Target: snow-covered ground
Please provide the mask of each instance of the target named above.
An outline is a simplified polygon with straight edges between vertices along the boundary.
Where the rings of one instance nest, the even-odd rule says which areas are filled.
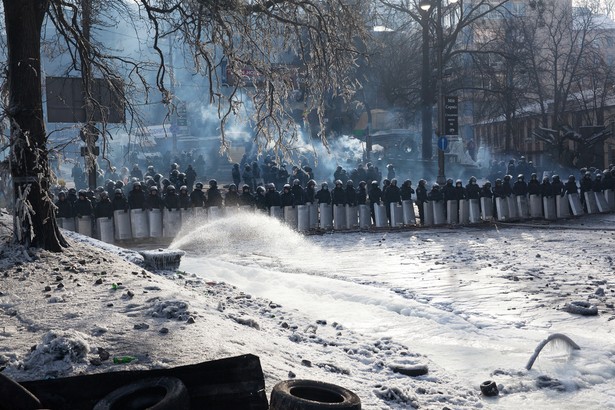
[[[520,409],[615,409],[615,376],[613,255],[615,240],[615,215],[597,215],[549,224],[417,229],[403,232],[339,233],[304,237],[265,216],[251,214],[184,229],[171,246],[187,251],[179,271],[154,274],[140,267],[138,254],[67,232],[72,247],[61,255],[27,251],[0,241],[0,362],[4,374],[23,380],[107,371],[175,366],[247,353],[259,355],[269,392],[277,381],[295,377],[328,381],[357,392],[365,409]],[[529,372],[524,368],[538,343],[555,332],[570,336],[582,349],[574,352],[560,343],[550,343]],[[575,316],[562,309],[570,301],[590,301],[598,306],[599,316]],[[479,383],[491,379],[499,383],[500,397],[481,397]],[[127,355],[137,357],[133,363],[116,365],[109,358]],[[10,229],[10,218],[0,216],[0,234]],[[417,378],[402,374],[426,367],[430,372]]]
[[[490,408],[517,409],[524,407],[534,409],[615,408],[614,286],[612,282],[614,273],[615,215],[593,215],[552,224],[516,224],[481,227],[419,229],[405,232],[332,234],[304,237],[265,216],[251,215],[235,221],[221,220],[183,234],[171,244],[188,252],[180,268],[214,280],[231,283],[246,293],[271,300],[310,319],[339,324],[358,335],[357,340],[367,344],[372,340],[384,340],[393,345],[401,345],[414,354],[424,355],[465,391],[477,391],[481,382],[492,378],[500,385],[501,396],[496,400],[471,401],[464,392],[462,401],[447,403],[450,408],[485,405]],[[350,387],[364,397],[373,395],[372,389],[386,373],[371,370],[359,375],[352,361],[341,366],[351,369]],[[553,333],[563,333],[579,344],[582,350],[572,351],[565,344],[554,342],[547,345],[530,371],[524,369],[538,343]],[[599,316],[574,316],[564,310],[566,304],[574,301],[589,301],[599,308]],[[349,345],[344,347],[351,357],[372,354]]]

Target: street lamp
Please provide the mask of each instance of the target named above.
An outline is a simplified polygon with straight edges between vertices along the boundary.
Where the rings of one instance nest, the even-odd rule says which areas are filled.
[[[443,64],[442,60],[444,51],[443,28],[442,17],[442,2],[445,0],[420,0],[419,4],[419,8],[427,13],[435,3],[436,9],[436,29],[437,51],[436,55],[437,59],[436,63],[437,75],[437,137],[446,136],[445,128],[446,129],[444,109],[443,80]],[[444,150],[438,147],[438,173],[436,182],[442,185],[446,183]],[[430,72],[429,67],[429,60],[426,56],[425,51],[427,47],[424,42],[423,70],[424,74]],[[424,30],[423,42],[428,41],[426,27]],[[457,3],[458,0],[448,0],[448,3]],[[426,124],[422,124],[424,130],[432,128],[425,128]],[[424,110],[429,107],[423,107]],[[425,115],[422,120],[425,120]],[[426,144],[424,139],[423,144]],[[424,147],[423,152],[426,152]]]

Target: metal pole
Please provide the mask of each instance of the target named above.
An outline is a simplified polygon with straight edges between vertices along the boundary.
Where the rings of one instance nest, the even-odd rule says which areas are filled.
[[[437,72],[438,86],[437,90],[438,112],[438,118],[437,135],[438,137],[446,135],[445,128],[444,103],[443,86],[443,65],[442,61],[444,50],[442,19],[442,15],[441,8],[443,0],[437,0],[437,42],[438,46],[437,55]],[[438,170],[437,183],[443,185],[446,183],[445,171],[445,160],[444,151],[438,147]]]
[[[421,11],[422,21],[422,62],[421,85],[422,113],[422,118],[421,122],[422,128],[422,160],[427,161],[432,160],[433,152],[432,148],[433,142],[432,111],[433,103],[433,92],[431,76],[431,69],[429,51],[429,11]]]

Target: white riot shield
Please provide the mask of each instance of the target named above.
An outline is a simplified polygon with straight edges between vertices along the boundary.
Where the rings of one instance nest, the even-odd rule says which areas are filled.
[[[239,207],[240,213],[253,213],[254,211],[254,207],[251,205],[243,205]]]
[[[331,205],[323,203],[322,202],[319,206],[320,224],[320,228],[325,230],[329,230],[333,228],[333,213]]]
[[[191,208],[187,208],[189,209],[181,209],[180,212],[181,227],[183,228],[192,226],[195,222],[194,214],[194,210]]]
[[[479,199],[470,199],[469,201],[468,199],[469,211],[469,222],[473,224],[481,222],[480,208],[479,203]]]
[[[98,236],[101,241],[107,243],[114,243],[114,222],[113,218],[108,218],[104,217],[102,218],[97,218],[96,220]]]
[[[518,220],[519,218],[516,197],[515,195],[511,195],[506,198],[508,204],[509,220]]]
[[[346,229],[346,210],[344,205],[334,205],[333,210],[333,227],[335,230],[339,230]]]
[[[442,201],[435,201],[431,202],[433,207],[433,221],[435,225],[441,225],[446,223],[445,212],[445,203],[442,199]]]
[[[371,223],[371,214],[370,209],[368,205],[359,205],[359,228],[362,229],[367,229],[370,227]]]
[[[76,218],[77,224],[77,232],[83,235],[87,236],[92,237],[92,218],[89,216],[83,216],[80,218]]]
[[[130,215],[128,212],[124,212],[124,210],[115,210],[114,213],[114,222],[115,236],[115,240],[127,240],[132,239],[130,219]]]
[[[530,217],[533,218],[543,218],[542,201],[540,195],[530,195],[529,201],[530,207]]]
[[[482,197],[480,200],[482,220],[485,221],[491,221],[494,219],[493,204],[493,199],[491,198]],[[505,199],[501,201],[507,205],[507,201]]]
[[[526,195],[520,195],[516,197],[517,203],[517,211],[520,219],[528,219],[529,217],[529,207],[527,197]]]
[[[403,210],[401,205],[396,202],[395,203],[391,203],[389,204],[390,208],[390,212],[391,226],[394,227],[399,227],[403,226]]]
[[[387,226],[388,225],[387,220],[386,210],[384,205],[376,204],[375,203],[374,208],[375,226],[378,228],[382,228]]]
[[[423,225],[426,226],[430,226],[434,225],[434,214],[432,202],[427,201],[423,203],[424,222]]]
[[[554,197],[542,197],[543,201],[544,217],[547,220],[556,220],[557,218],[556,206],[555,199]]]
[[[208,213],[207,208],[199,207],[197,208],[193,208],[194,218],[194,222],[197,226],[198,225],[209,222],[208,221]]]
[[[70,217],[72,218],[56,218],[57,223],[59,227],[67,230],[74,231],[76,230],[75,218]]]
[[[403,200],[402,203],[403,221],[404,225],[411,226],[417,225],[416,224],[416,216],[414,208],[414,204],[412,200]]]
[[[154,238],[161,237],[163,232],[162,219],[162,211],[159,209],[154,209],[147,212],[149,227],[149,237]]]
[[[147,238],[149,235],[149,228],[147,212],[140,209],[132,209],[130,212],[130,217],[132,236],[133,238],[138,239]]]
[[[286,206],[283,208],[284,218],[284,222],[292,229],[297,229],[298,223],[298,213],[297,208],[295,208],[291,206]]]
[[[349,229],[354,229],[358,228],[359,224],[358,217],[358,207],[355,206],[351,206],[347,205],[346,208],[346,227]]]
[[[564,194],[564,196],[558,195],[555,197],[556,207],[556,214],[557,218],[566,218],[570,217],[570,209],[569,202],[567,194]]]
[[[508,221],[509,219],[509,214],[508,203],[507,198],[505,198],[497,197],[495,201],[496,205],[497,217],[499,221]],[[482,197],[481,199],[481,205],[482,203]]]
[[[590,191],[584,193],[585,200],[585,204],[587,209],[587,213],[590,214],[599,213],[594,192]]]
[[[168,238],[174,238],[179,232],[181,228],[181,212],[175,209],[169,210],[165,208],[163,211],[163,237]]]
[[[270,216],[279,220],[283,220],[284,218],[284,210],[282,207],[276,206],[272,206],[269,210]],[[210,215],[210,222],[211,220],[211,213]]]
[[[447,218],[447,222],[449,225],[458,224],[459,222],[458,201],[456,200],[448,200],[447,202],[446,200]]]
[[[318,228],[319,224],[318,213],[319,209],[317,204],[313,203],[308,203],[309,223],[309,229],[314,229]]]
[[[602,213],[609,212],[609,206],[606,200],[605,196],[603,192],[595,192],[595,198],[598,211]]]
[[[235,205],[233,205],[224,208],[224,213],[226,217],[235,218],[239,215],[239,207]]]
[[[579,194],[575,193],[571,194],[569,194],[568,197],[571,209],[574,216],[579,216],[584,214],[584,210],[582,204],[581,205]]]
[[[465,199],[459,201],[459,223],[462,225],[466,225],[470,223],[470,211],[469,200]]]
[[[615,191],[609,189],[604,191],[604,195],[610,211],[615,211]]]
[[[310,229],[309,222],[309,205],[299,205],[296,207],[297,215],[297,230],[300,232],[305,232]]]

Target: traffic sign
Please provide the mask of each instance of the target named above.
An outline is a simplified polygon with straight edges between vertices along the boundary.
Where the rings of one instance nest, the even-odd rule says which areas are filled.
[[[438,138],[437,144],[439,149],[445,152],[448,147],[448,139],[445,137],[447,136],[442,136]]]

